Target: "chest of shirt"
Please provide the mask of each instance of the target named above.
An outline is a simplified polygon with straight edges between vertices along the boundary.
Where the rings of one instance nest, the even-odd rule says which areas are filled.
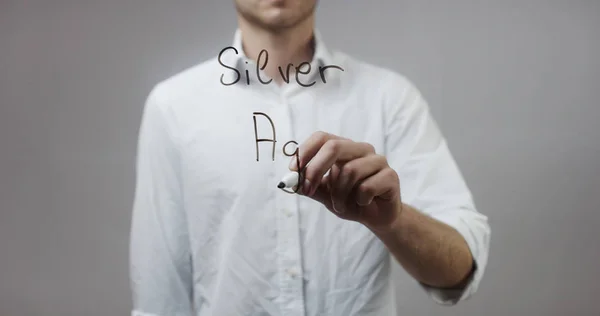
[[[278,180],[287,172],[293,151],[314,132],[323,131],[358,141],[370,142],[380,154],[384,149],[384,123],[381,101],[359,91],[349,94],[324,86],[300,89],[290,94],[256,90],[245,87],[218,87],[204,93],[203,97],[190,102],[186,107],[185,115],[180,116],[180,160],[183,189],[203,195],[214,196],[227,192],[238,197],[248,195],[244,202],[259,201],[278,184]]]
[[[174,107],[177,125],[181,187],[195,265],[194,269],[196,277],[203,280],[203,287],[215,290],[218,285],[239,274],[262,276],[258,279],[250,278],[245,286],[267,291],[272,284],[291,289],[301,289],[303,280],[311,280],[306,286],[318,296],[330,290],[352,288],[365,283],[370,272],[383,264],[386,257],[384,247],[377,242],[368,229],[355,222],[341,220],[318,203],[310,199],[284,193],[276,187],[281,177],[287,173],[291,157],[286,156],[295,150],[294,142],[301,144],[314,132],[323,131],[351,139],[370,143],[383,155],[385,146],[385,127],[382,101],[371,91],[358,87],[349,93],[347,89],[323,86],[282,92],[216,85],[211,89],[204,89],[196,95],[183,96]]]

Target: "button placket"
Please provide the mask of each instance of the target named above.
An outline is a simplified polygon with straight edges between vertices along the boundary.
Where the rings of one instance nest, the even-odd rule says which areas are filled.
[[[301,258],[298,217],[295,215],[297,211],[297,195],[293,195],[282,192],[278,192],[276,201],[278,209],[275,213],[276,214],[278,230],[277,251],[279,255],[279,266],[281,293],[280,299],[282,311],[284,309],[286,315],[293,315],[304,316],[303,282],[301,276]],[[284,173],[288,171],[288,167],[291,157],[288,157],[283,154],[282,146],[288,141],[293,139],[293,129],[287,100],[282,94],[280,99],[281,103],[279,120],[275,122],[278,134],[277,135],[280,155],[276,160],[276,173]],[[287,152],[291,152],[291,148]]]

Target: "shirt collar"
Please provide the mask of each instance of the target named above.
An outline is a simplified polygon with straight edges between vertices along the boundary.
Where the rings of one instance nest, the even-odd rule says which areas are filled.
[[[231,46],[236,50],[234,51],[230,49],[223,53],[222,59],[227,61],[228,64],[240,69],[245,69],[242,63],[250,60],[244,52],[242,44],[242,34],[239,28],[235,32],[233,42]],[[321,33],[316,28],[313,32],[313,36],[315,45],[315,49],[313,59],[311,62],[313,68],[311,72],[320,66],[330,65],[334,64],[332,59],[332,55],[324,43]]]

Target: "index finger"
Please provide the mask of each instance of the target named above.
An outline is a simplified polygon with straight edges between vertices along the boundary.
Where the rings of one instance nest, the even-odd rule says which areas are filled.
[[[332,140],[348,140],[348,139],[335,135],[320,131],[316,131],[318,132],[313,133],[309,138],[298,147],[298,151],[299,161],[300,168],[303,168],[317,153],[320,149],[327,141]],[[294,163],[291,169],[296,172],[297,167],[295,163]]]

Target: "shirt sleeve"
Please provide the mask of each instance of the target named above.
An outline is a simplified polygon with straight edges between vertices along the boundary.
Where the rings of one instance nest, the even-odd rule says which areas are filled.
[[[389,82],[394,84],[386,92],[385,110],[386,138],[386,155],[391,166],[399,174],[402,200],[426,214],[454,228],[462,235],[469,247],[474,261],[474,268],[465,287],[458,289],[443,289],[435,288],[419,283],[435,302],[444,305],[453,305],[468,298],[476,292],[482,279],[487,264],[490,238],[490,230],[487,217],[476,210],[472,196],[440,130],[421,94],[411,82],[399,75],[393,75]]]
[[[186,217],[182,205],[182,193],[180,187],[178,147],[173,127],[173,120],[168,109],[162,105],[156,87],[150,94],[145,104],[139,131],[136,164],[135,192],[132,215],[130,238],[130,281],[133,303],[132,316],[192,316],[192,273],[189,240]]]

